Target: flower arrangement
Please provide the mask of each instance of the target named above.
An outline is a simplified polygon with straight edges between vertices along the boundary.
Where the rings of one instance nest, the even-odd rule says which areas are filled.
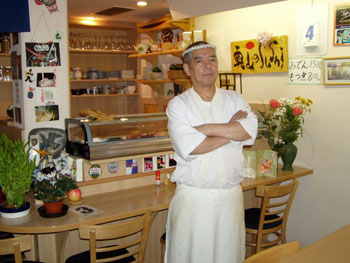
[[[279,152],[283,145],[295,142],[298,138],[298,137],[303,135],[303,130],[302,126],[304,122],[304,118],[305,114],[311,112],[311,105],[313,104],[312,100],[303,98],[298,96],[293,101],[287,98],[282,98],[278,100],[272,99],[270,102],[270,106],[272,110],[268,114],[264,116],[264,124],[266,125],[265,136],[272,149]]]
[[[65,198],[68,192],[76,188],[78,188],[75,181],[71,177],[71,171],[68,169],[56,170],[56,168],[48,166],[48,167],[42,169],[35,175],[34,188],[34,195],[35,199],[39,200],[43,200],[45,202],[54,202],[62,200]]]

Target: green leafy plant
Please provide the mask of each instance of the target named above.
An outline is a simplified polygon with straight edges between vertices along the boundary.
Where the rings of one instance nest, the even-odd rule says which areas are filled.
[[[7,202],[7,206],[17,208],[21,207],[24,203],[25,193],[29,191],[32,181],[32,174],[34,169],[36,165],[35,160],[30,160],[29,157],[30,147],[28,147],[28,143],[23,142],[19,140],[11,141],[4,133],[0,139],[0,185],[3,191],[6,196]]]
[[[270,107],[271,109],[268,114],[265,114],[263,123],[266,125],[266,129],[264,133],[265,137],[267,138],[268,142],[272,149],[278,152],[284,144],[292,143],[298,139],[298,137],[303,135],[303,130],[302,126],[304,122],[304,117],[306,113],[311,112],[311,105],[313,104],[312,100],[303,98],[297,96],[294,101],[286,98],[282,98],[278,100],[272,99],[270,102]]]
[[[43,200],[45,202],[55,202],[61,200],[65,198],[68,192],[76,188],[78,188],[75,181],[71,177],[70,170],[58,170],[58,171],[54,168],[46,167],[36,174],[36,178],[34,182],[34,195],[35,199],[39,200]]]

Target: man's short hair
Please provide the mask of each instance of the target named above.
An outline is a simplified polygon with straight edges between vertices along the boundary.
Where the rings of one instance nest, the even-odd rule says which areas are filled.
[[[192,58],[192,51],[204,48],[211,48],[215,50],[216,50],[216,47],[213,45],[205,41],[198,41],[191,44],[191,45],[187,47],[183,53],[184,61],[187,64],[189,64]]]

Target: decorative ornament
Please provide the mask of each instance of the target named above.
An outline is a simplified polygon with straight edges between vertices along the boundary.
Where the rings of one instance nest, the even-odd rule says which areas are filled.
[[[173,36],[174,36],[172,31],[170,29],[167,29],[163,30],[161,35],[162,41],[163,42],[172,42]]]
[[[259,33],[258,33],[257,37],[257,41],[263,45],[265,48],[267,44],[270,41],[273,36],[273,34],[271,33],[265,32],[261,32]]]

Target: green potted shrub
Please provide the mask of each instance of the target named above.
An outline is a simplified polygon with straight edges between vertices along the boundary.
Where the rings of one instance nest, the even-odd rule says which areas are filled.
[[[35,160],[30,160],[29,157],[30,148],[27,143],[20,140],[11,141],[5,134],[2,134],[0,141],[0,185],[4,194],[6,195],[6,204],[0,208],[1,215],[3,216],[12,209],[16,212],[20,212],[19,216],[25,215],[22,210],[29,210],[30,206],[30,203],[25,203],[25,195],[30,189],[32,181],[32,174],[36,165]],[[16,217],[15,215],[10,217]]]

